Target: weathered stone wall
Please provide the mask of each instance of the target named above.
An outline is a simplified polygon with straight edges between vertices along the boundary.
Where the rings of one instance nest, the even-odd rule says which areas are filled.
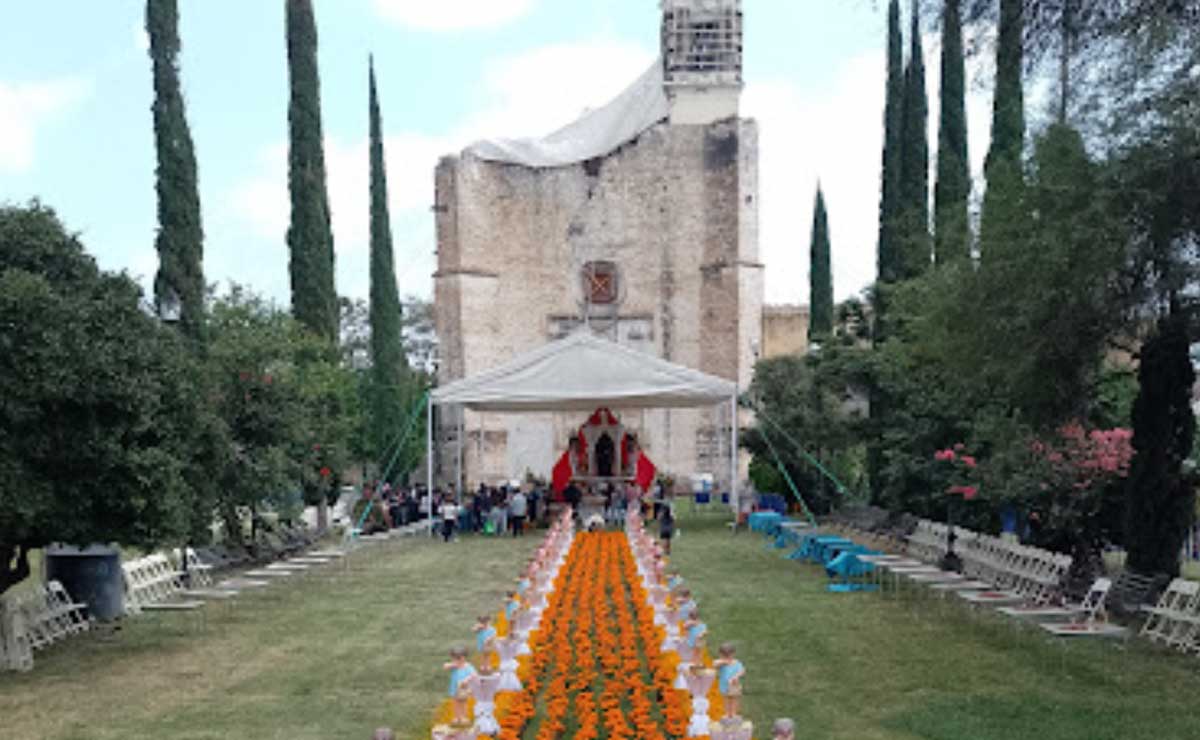
[[[773,305],[764,307],[762,314],[762,347],[761,354],[764,359],[792,354],[804,354],[808,348],[809,307],[800,305]]]
[[[620,341],[666,359],[748,385],[761,332],[762,270],[757,251],[757,126],[751,121],[733,119],[708,125],[658,125],[607,157],[567,167],[540,169],[484,161],[470,155],[442,159],[436,171],[438,256],[435,294],[437,327],[441,344],[439,374],[441,383],[478,373],[560,336],[585,310],[581,271],[588,262],[606,260],[617,264],[621,286],[616,322],[599,315],[596,323]],[[587,416],[523,416],[465,414],[464,462],[468,482],[519,477],[527,470],[546,476],[570,434]],[[729,410],[618,411],[627,425],[640,429],[643,445],[661,469],[681,475],[706,471],[728,481]],[[443,448],[441,472],[447,481],[455,474],[457,451]],[[725,462],[713,465],[714,439]]]

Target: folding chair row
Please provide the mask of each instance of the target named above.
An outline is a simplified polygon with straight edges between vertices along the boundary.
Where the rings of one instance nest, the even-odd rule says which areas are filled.
[[[204,562],[194,548],[188,547],[181,549],[177,548],[170,551],[170,560],[182,577],[185,570],[192,584],[205,588],[211,587],[213,583],[212,572],[218,567],[214,564]]]
[[[1072,557],[990,536],[960,537],[962,544],[956,551],[963,562],[963,574],[979,584],[990,584],[984,588],[975,590],[959,589],[959,595],[971,603],[982,604],[1015,604],[1044,605],[1062,602],[1062,583],[1072,564]]]
[[[0,629],[0,648],[4,653],[0,662],[21,670],[31,669],[33,651],[39,650],[66,638],[89,630],[92,622],[85,614],[86,604],[74,601],[60,581],[52,580],[44,585],[7,598],[2,610],[4,624]]]
[[[178,611],[198,609],[204,604],[200,601],[173,601],[176,597],[184,594],[186,590],[182,580],[183,575],[163,554],[156,553],[122,563],[125,586],[125,608],[127,614],[137,614],[145,610],[164,611]]]
[[[925,519],[921,519],[914,530],[907,538],[908,543],[907,554],[912,557],[928,562],[936,562],[946,551],[948,543],[949,525]]]
[[[1151,641],[1186,652],[1200,652],[1200,582],[1177,578],[1172,581],[1154,606],[1143,607],[1147,617],[1139,634]]]

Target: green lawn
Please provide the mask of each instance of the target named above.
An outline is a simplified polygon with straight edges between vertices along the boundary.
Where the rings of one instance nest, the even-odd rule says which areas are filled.
[[[834,594],[825,591],[826,577],[817,566],[787,561],[757,534],[728,535],[717,521],[683,523],[673,559],[692,586],[711,631],[710,645],[733,640],[748,670],[746,712],[758,728],[766,728],[774,717],[792,716],[802,729],[797,737],[853,740],[923,738],[934,740],[1119,740],[1180,740],[1200,738],[1200,716],[1195,713],[1197,690],[1200,686],[1200,660],[1153,650],[1143,643],[1061,643],[990,614],[969,612],[958,604],[934,598],[882,597],[876,593]]]
[[[471,642],[470,628],[478,614],[495,612],[537,538],[465,540],[448,546],[419,537],[379,546],[358,555],[355,569],[332,578],[308,577],[301,582],[273,585],[269,593],[241,596],[233,609],[210,608],[207,628],[201,633],[188,615],[150,615],[127,622],[122,630],[108,637],[87,636],[70,640],[36,656],[36,670],[27,674],[0,674],[0,738],[7,740],[128,740],[174,738],[221,738],[317,740],[368,738],[377,726],[393,726],[400,738],[426,738],[433,711],[444,695],[446,679],[440,668],[451,645]]]
[[[0,675],[0,737],[10,740],[213,738],[351,740],[368,737],[377,725],[391,725],[401,738],[424,738],[434,708],[444,693],[445,676],[439,669],[451,644],[468,642],[474,616],[495,610],[536,538],[521,541],[468,539],[448,546],[418,538],[378,547],[347,574],[273,586],[273,593],[245,597],[228,613],[213,609],[204,632],[193,630],[186,616],[140,617],[112,636],[75,639],[39,655],[33,673]],[[828,594],[820,570],[784,560],[757,535],[730,535],[717,520],[684,519],[674,559],[695,591],[715,643],[732,639],[748,669],[746,709],[763,740],[772,718],[785,715],[798,719],[802,738],[974,740],[1194,739],[1200,736],[1200,716],[1193,716],[1200,660],[1156,652],[1135,641],[1128,645],[1055,643],[1037,633],[930,599],[882,598],[877,594]]]

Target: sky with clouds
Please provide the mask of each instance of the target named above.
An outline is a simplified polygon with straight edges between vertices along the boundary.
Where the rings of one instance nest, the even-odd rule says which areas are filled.
[[[374,53],[383,112],[398,279],[403,293],[430,296],[434,266],[433,169],[437,159],[484,137],[543,135],[612,98],[644,71],[657,55],[659,10],[656,0],[314,0],[319,34],[322,107],[340,293],[361,297],[368,293],[367,55]],[[142,24],[144,0],[42,0],[9,6],[0,39],[0,202],[23,203],[35,198],[55,208],[106,269],[127,270],[149,286],[156,268],[151,69]],[[760,254],[765,264],[768,302],[807,303],[808,242],[816,183],[822,183],[829,211],[837,298],[854,295],[873,280],[885,65],[886,17],[872,0],[746,0],[746,63],[742,113],[760,124],[761,216]],[[287,303],[286,68],[283,0],[180,0],[183,84],[198,160],[205,234],[205,271],[209,282],[238,281]],[[990,93],[975,86],[968,103],[972,167],[979,172],[988,137]],[[926,38],[931,142],[936,142],[938,52],[936,37]]]

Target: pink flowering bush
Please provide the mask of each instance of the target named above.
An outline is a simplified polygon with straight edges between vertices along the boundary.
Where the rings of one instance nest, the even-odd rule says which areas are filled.
[[[953,447],[937,451],[934,455],[934,460],[939,463],[945,463],[943,467],[950,482],[945,487],[945,492],[952,495],[960,496],[966,501],[975,499],[978,495],[979,490],[977,485],[968,484],[977,466],[976,458],[964,453],[965,447],[961,442]]]
[[[1030,444],[1032,463],[1030,475],[1035,487],[1028,497],[1032,533],[1038,544],[1074,554],[1082,567],[1096,568],[1103,545],[1114,538],[1120,528],[1122,491],[1133,458],[1132,431],[1124,428],[1088,429],[1078,422],[1061,426],[1051,440],[1035,439]]]

